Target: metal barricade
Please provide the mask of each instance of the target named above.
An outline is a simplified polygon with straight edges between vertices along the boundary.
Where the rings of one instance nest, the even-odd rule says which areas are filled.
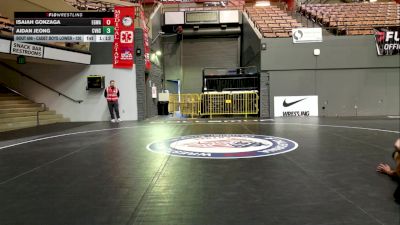
[[[179,112],[183,115],[188,115],[194,118],[194,116],[198,116],[199,114],[199,94],[179,94],[181,95],[175,94],[170,94],[169,101],[169,112],[171,113],[180,111]]]
[[[170,94],[169,99],[169,112],[171,113],[180,111],[181,115],[187,115],[192,117],[197,116],[210,116],[210,118],[215,115],[246,115],[244,116],[258,114],[260,109],[258,108],[259,102],[259,97],[257,92],[217,92],[215,93],[191,94]]]
[[[254,92],[239,92],[237,93],[211,93],[201,94],[201,103],[200,116],[207,115],[211,117],[214,115],[244,115],[246,116],[252,114],[258,114],[259,110],[258,105],[259,98],[258,93]]]

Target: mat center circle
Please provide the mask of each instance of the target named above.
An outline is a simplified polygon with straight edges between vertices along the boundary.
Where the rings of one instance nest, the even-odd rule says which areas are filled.
[[[154,142],[148,145],[147,149],[153,152],[160,153],[169,154],[173,156],[196,158],[244,158],[261,157],[285,153],[286,152],[292,151],[298,147],[297,143],[291,140],[283,138],[271,136],[246,134],[205,134],[201,135],[194,135],[178,137]]]

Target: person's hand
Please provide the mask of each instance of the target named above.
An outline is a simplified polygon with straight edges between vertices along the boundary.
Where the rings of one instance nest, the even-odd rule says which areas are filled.
[[[381,164],[383,163],[379,164],[376,170],[376,171],[384,174],[391,175],[389,176],[393,175],[393,172],[388,164]]]

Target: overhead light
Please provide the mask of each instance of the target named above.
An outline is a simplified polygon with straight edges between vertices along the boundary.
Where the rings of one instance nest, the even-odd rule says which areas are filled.
[[[156,53],[157,56],[161,56],[162,54],[160,50],[157,50]]]
[[[270,2],[268,1],[256,1],[255,7],[256,6],[257,7],[261,7],[270,6]]]

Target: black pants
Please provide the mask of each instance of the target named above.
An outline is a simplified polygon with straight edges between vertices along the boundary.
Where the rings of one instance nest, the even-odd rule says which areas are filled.
[[[119,112],[119,108],[118,101],[112,102],[113,101],[109,101],[108,104],[109,112],[110,110],[111,119],[115,119],[114,115],[114,111],[115,109],[115,113],[118,120],[120,117]]]
[[[400,204],[400,177],[398,176],[393,176],[392,179],[397,182],[398,185],[393,195],[394,198],[396,202]]]
[[[395,199],[396,202],[400,204],[400,184],[399,182],[398,186],[395,191],[393,195]]]

